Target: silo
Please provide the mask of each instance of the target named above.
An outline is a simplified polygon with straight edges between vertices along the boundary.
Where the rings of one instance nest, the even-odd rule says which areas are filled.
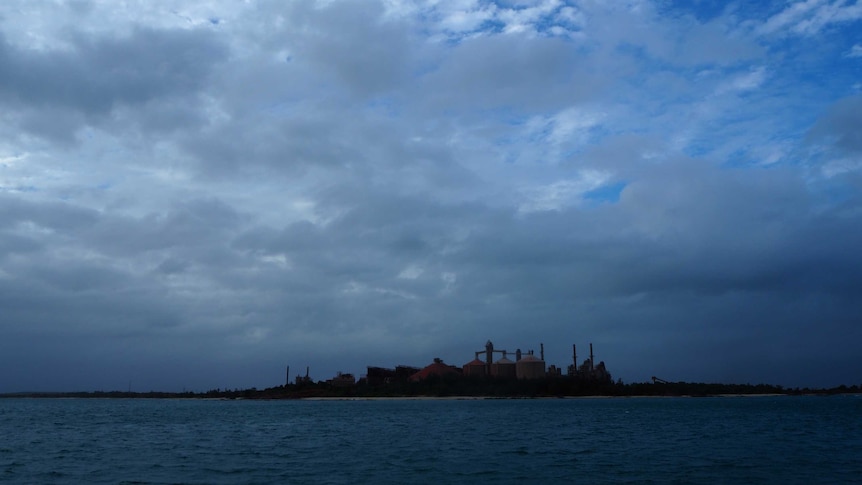
[[[522,357],[522,359],[516,362],[516,375],[518,379],[537,379],[545,376],[545,362],[531,354]]]
[[[463,374],[465,377],[478,376],[486,376],[486,363],[477,358],[472,361],[468,363],[463,366]]]
[[[516,378],[516,364],[504,356],[493,364],[491,367],[491,376],[499,378]]]

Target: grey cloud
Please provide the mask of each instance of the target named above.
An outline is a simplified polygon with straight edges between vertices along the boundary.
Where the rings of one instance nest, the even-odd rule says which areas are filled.
[[[846,153],[862,153],[862,96],[856,95],[838,100],[814,126],[809,135],[813,140],[821,140],[834,145],[838,149]]]
[[[730,66],[763,57],[764,49],[746,32],[731,26],[732,22],[726,18],[718,18],[706,23],[697,22],[692,19],[683,23],[685,27],[672,31],[680,38],[656,40],[652,42],[647,41],[645,46],[650,54],[662,60],[679,66],[688,67],[716,65],[721,66]],[[639,38],[650,39],[648,35]]]
[[[466,40],[452,50],[436,68],[421,78],[421,89],[427,104],[441,110],[496,109],[532,110],[571,105],[603,90],[602,80],[610,77],[599,76],[585,68],[584,53],[578,45],[560,39],[546,38],[532,38],[516,35],[482,37]]]
[[[174,274],[181,273],[189,267],[188,263],[184,261],[173,258],[168,258],[158,265],[156,269],[158,271],[165,274]]]
[[[410,74],[410,66],[415,62],[410,55],[411,37],[403,24],[381,20],[382,9],[379,3],[335,2],[323,7],[315,6],[309,3],[292,5],[285,14],[287,26],[284,30],[285,47],[295,54],[293,62],[308,63],[319,67],[328,72],[347,90],[365,96],[383,94],[393,89]],[[326,83],[326,78],[316,80]]]
[[[23,110],[24,116],[35,117],[45,125],[54,125],[53,116],[39,115],[42,110],[60,110],[67,121],[55,127],[55,136],[66,135],[84,121],[103,117],[116,107],[123,105],[141,105],[159,98],[193,94],[201,89],[215,64],[225,59],[227,52],[225,46],[213,35],[204,31],[177,31],[136,28],[128,36],[121,38],[92,38],[79,35],[70,38],[72,49],[37,52],[11,44],[4,38],[0,38],[0,96],[8,108]],[[34,120],[24,125],[43,135],[52,135],[50,127],[39,131]]]
[[[0,227],[13,227],[22,223],[29,223],[49,229],[64,232],[87,226],[95,222],[98,218],[96,211],[71,204],[62,202],[29,202],[11,195],[0,193]]]
[[[293,187],[315,186],[314,192],[327,204],[331,193],[336,200],[341,190],[352,193],[359,188],[375,185],[388,189],[397,187],[408,193],[425,193],[432,197],[457,197],[472,189],[479,178],[456,159],[456,149],[446,143],[454,127],[426,128],[418,119],[416,125],[388,116],[380,116],[355,106],[333,106],[330,102],[308,104],[308,112],[270,115],[266,113],[250,113],[211,130],[205,130],[182,140],[181,146],[195,161],[196,174],[203,179],[230,177],[248,181],[262,175]]]
[[[586,29],[575,39],[492,31],[439,43],[422,17],[382,19],[382,5],[339,2],[320,4],[262,2],[208,30],[137,27],[122,37],[65,34],[71,49],[34,51],[3,39],[0,70],[1,129],[7,140],[0,153],[0,364],[31,376],[0,382],[0,390],[19,390],[38,380],[43,389],[125,388],[129,379],[157,389],[269,386],[281,383],[283,365],[311,366],[315,379],[372,365],[417,364],[436,355],[457,364],[489,338],[505,346],[545,342],[550,363],[568,364],[570,344],[594,342],[615,375],[629,381],[656,375],[671,379],[765,381],[794,385],[852,384],[862,370],[852,344],[861,336],[862,242],[858,192],[832,180],[814,179],[799,156],[801,123],[827,94],[804,99],[784,70],[769,67],[785,60],[746,37],[729,12],[705,26],[684,16],[657,18],[651,10],[623,19],[585,9]],[[827,108],[808,136],[828,157],[853,159],[859,152],[856,96]],[[623,188],[617,198],[582,201],[576,193],[550,211],[518,212],[524,194],[594,173]],[[786,92],[765,83],[758,90],[712,96],[719,85],[762,66]],[[791,162],[755,167],[736,163],[752,146],[785,154]],[[581,113],[588,118],[590,137],[580,137]],[[763,66],[736,65],[764,55]],[[93,3],[94,17],[108,6]]]
[[[235,123],[222,127],[213,132],[205,132],[185,142],[185,147],[200,163],[200,174],[204,176],[233,175],[255,170],[260,167],[268,167],[287,174],[304,174],[309,165],[340,166],[351,163],[363,154],[352,150],[349,144],[351,127],[345,125],[340,127],[346,120],[328,122],[313,116],[296,119],[267,119],[268,123],[252,129],[239,129]],[[251,120],[243,120],[241,124],[256,123]]]
[[[0,260],[7,255],[18,253],[26,253],[40,250],[41,243],[33,238],[10,233],[4,231],[0,231]]]
[[[45,263],[15,271],[15,281],[5,280],[1,282],[6,330],[14,335],[67,336],[85,335],[94,338],[102,334],[113,335],[144,334],[149,333],[149,329],[178,324],[179,314],[162,292],[141,284],[135,284],[135,279],[130,275],[108,268],[101,267],[98,263],[70,265],[43,254],[41,258]],[[55,265],[52,269],[47,263]]]

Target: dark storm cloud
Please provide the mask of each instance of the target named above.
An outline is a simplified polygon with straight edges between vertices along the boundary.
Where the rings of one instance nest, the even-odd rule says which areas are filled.
[[[0,257],[4,257],[8,254],[32,252],[39,249],[40,243],[32,238],[19,235],[6,233],[5,231],[0,231],[2,235],[2,239],[0,239]]]
[[[10,228],[23,223],[30,223],[50,229],[63,232],[91,224],[96,221],[98,215],[95,211],[72,204],[60,202],[32,202],[7,194],[0,194],[0,228]]]
[[[71,264],[44,251],[37,255],[40,262],[24,265],[12,263],[5,265],[15,280],[2,280],[4,319],[9,325],[8,332],[14,337],[38,335],[48,339],[62,338],[72,335],[84,335],[94,338],[105,335],[145,334],[149,328],[176,324],[178,316],[164,296],[130,274],[98,262]]]
[[[854,345],[862,334],[862,267],[858,153],[859,99],[801,82],[786,66],[796,51],[758,36],[756,19],[713,13],[705,24],[689,13],[595,3],[545,4],[539,11],[480,3],[463,11],[452,4],[325,2],[195,4],[170,10],[156,1],[128,14],[107,4],[90,4],[90,11],[21,29],[5,22],[0,53],[0,218],[0,365],[17,370],[0,384],[1,390],[126,388],[129,378],[157,389],[269,386],[282,382],[284,365],[311,366],[313,378],[326,378],[338,371],[362,373],[363,365],[422,364],[436,356],[461,365],[489,338],[504,347],[545,345],[550,364],[568,364],[570,345],[593,343],[616,377],[769,382],[793,385],[853,384],[862,370]],[[23,9],[7,9],[5,18],[35,20]]]
[[[206,258],[207,251],[214,250],[221,244],[226,244],[229,237],[241,225],[242,217],[234,209],[215,199],[197,199],[177,202],[163,212],[150,214],[139,218],[125,217],[105,217],[82,234],[89,242],[108,254],[133,255],[141,252],[172,249],[197,258]]]
[[[83,122],[104,117],[116,107],[126,105],[143,105],[155,99],[193,94],[202,88],[214,64],[223,60],[227,52],[223,44],[210,33],[201,31],[163,30],[140,27],[122,38],[95,38],[78,34],[70,37],[70,48],[36,51],[11,43],[0,35],[0,97],[8,107],[23,111],[24,118],[34,116],[39,120],[24,123],[25,127],[36,133],[51,137],[67,137]],[[57,112],[68,121],[57,126],[52,122],[51,111]],[[39,124],[47,125],[41,130]],[[38,110],[49,110],[40,114]]]

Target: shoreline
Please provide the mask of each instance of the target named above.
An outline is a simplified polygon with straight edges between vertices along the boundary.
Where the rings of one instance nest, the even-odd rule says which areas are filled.
[[[684,398],[733,398],[756,397],[773,397],[794,396],[789,394],[763,393],[765,394],[721,394],[697,396],[691,395],[670,395],[666,396],[652,395],[640,395],[622,396],[606,395],[584,396],[398,396],[376,397],[306,397],[295,399],[301,401],[466,401],[489,400],[582,400],[605,399],[629,399],[634,398],[638,399],[647,398],[651,399]],[[270,399],[274,401],[283,399]],[[809,394],[813,396],[817,394]]]

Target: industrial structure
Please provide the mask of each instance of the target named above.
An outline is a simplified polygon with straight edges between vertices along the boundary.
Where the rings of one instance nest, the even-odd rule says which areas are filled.
[[[546,366],[544,355],[544,344],[540,342],[538,357],[532,349],[524,352],[518,347],[513,353],[505,349],[495,349],[494,345],[489,339],[482,350],[474,351],[474,359],[460,367],[445,364],[441,359],[435,358],[431,364],[423,368],[401,365],[393,368],[367,366],[367,373],[359,382],[374,387],[397,383],[419,382],[434,376],[438,377],[484,379],[507,379],[530,380],[562,377],[562,368],[552,365]],[[572,344],[572,364],[568,365],[566,376],[579,381],[594,383],[612,383],[611,376],[603,361],[595,363],[592,343],[589,343],[589,357],[578,366],[577,347]],[[334,378],[325,381],[332,386],[341,387],[350,387],[357,383],[353,374],[339,372]],[[308,367],[304,376],[296,375],[296,384],[311,383]],[[289,383],[289,366],[286,379]],[[495,361],[496,353],[499,357]]]
[[[533,379],[545,377],[544,346],[540,343],[540,357],[536,358],[531,349],[525,356],[519,348],[514,352],[515,362],[508,358],[510,352],[506,350],[494,349],[493,343],[488,339],[484,350],[476,351],[474,360],[464,365],[462,371],[465,376],[478,377],[485,376],[499,378]],[[494,353],[503,354],[498,360],[494,361]],[[480,354],[484,354],[484,361],[479,359]]]
[[[577,366],[577,355],[576,346],[572,344],[573,356],[573,364],[568,367],[568,376],[586,380],[604,382],[604,381],[611,382],[611,375],[607,370],[603,361],[600,361],[597,365],[595,362],[592,343],[589,344],[590,352],[589,358],[584,360],[580,367]]]
[[[429,365],[409,377],[410,381],[416,382],[421,381],[433,376],[443,377],[448,376],[459,376],[462,374],[461,369],[444,363],[440,358],[435,358],[432,364]]]
[[[337,375],[328,381],[329,384],[336,387],[348,387],[352,386],[357,382],[353,374],[347,373],[338,372]]]
[[[368,385],[377,386],[394,383],[407,382],[411,376],[422,370],[420,368],[403,365],[398,365],[394,369],[379,367],[367,367],[367,373],[365,378]]]
[[[309,371],[310,369],[307,365],[305,376],[296,375],[295,381],[296,385],[300,385],[312,383],[312,379],[309,376]],[[288,378],[289,376],[289,366],[288,368]]]
[[[525,355],[520,349],[516,349],[514,353],[515,361],[510,360],[508,356],[514,354],[504,349],[495,349],[493,344],[489,339],[485,345],[485,349],[474,352],[474,359],[463,366],[462,370],[463,376],[474,377],[483,377],[529,379],[535,379],[558,376],[562,376],[562,369],[552,365],[546,369],[546,365],[544,357],[544,345],[540,342],[540,352],[538,358],[531,349]],[[592,381],[610,381],[611,377],[603,362],[595,363],[592,345],[590,343],[590,357],[578,368],[577,363],[576,345],[573,345],[572,365],[568,366],[567,376]],[[494,353],[501,354],[500,359],[494,360]]]

